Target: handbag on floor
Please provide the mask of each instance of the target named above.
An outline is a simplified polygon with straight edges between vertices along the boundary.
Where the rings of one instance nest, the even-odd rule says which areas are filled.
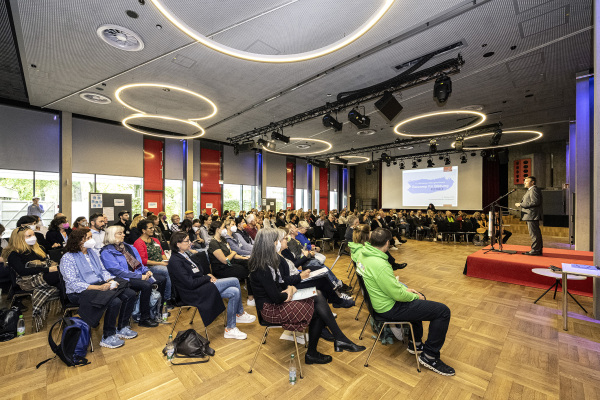
[[[16,307],[13,307],[9,309],[4,309],[0,310],[0,342],[11,340],[17,336],[17,326],[20,314],[21,314],[20,310]]]
[[[177,363],[171,361],[172,365],[188,365],[192,364],[205,363],[210,360],[210,356],[214,356],[215,352],[216,351],[209,346],[209,340],[198,333],[193,329],[189,329],[185,331],[179,331],[173,342],[175,348],[174,353],[174,358],[184,358],[192,359],[201,358],[203,360]],[[163,354],[166,355],[166,346],[163,350]]]

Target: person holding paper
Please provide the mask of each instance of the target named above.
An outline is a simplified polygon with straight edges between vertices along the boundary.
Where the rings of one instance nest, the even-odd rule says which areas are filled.
[[[305,364],[324,364],[332,362],[332,357],[321,353],[317,351],[317,345],[323,328],[327,326],[333,335],[335,351],[340,352],[344,350],[354,352],[364,351],[366,347],[356,345],[346,337],[337,324],[324,296],[320,291],[313,297],[302,300],[291,301],[297,289],[280,282],[279,261],[279,246],[277,229],[265,228],[258,231],[252,254],[249,261],[250,272],[250,281],[255,297],[257,310],[268,323],[281,324],[285,330],[303,331],[308,325],[309,333],[309,339],[308,350],[305,356]]]

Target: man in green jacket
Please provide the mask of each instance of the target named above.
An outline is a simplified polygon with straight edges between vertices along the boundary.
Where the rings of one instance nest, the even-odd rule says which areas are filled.
[[[426,300],[418,291],[406,287],[397,280],[386,254],[393,236],[388,229],[378,228],[371,233],[370,242],[365,243],[363,248],[356,255],[357,268],[362,270],[362,276],[374,310],[383,317],[391,321],[407,321],[412,323],[415,337],[417,352],[420,353],[419,362],[423,365],[442,375],[449,376],[455,375],[455,370],[440,360],[440,351],[444,343],[450,320],[451,313],[449,308],[444,304]],[[423,320],[430,322],[427,342],[422,343],[423,328],[422,324]],[[408,351],[414,355],[413,343],[409,342]]]

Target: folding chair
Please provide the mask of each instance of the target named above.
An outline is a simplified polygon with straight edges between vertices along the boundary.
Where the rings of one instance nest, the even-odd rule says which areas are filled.
[[[64,320],[67,316],[71,316],[78,313],[79,305],[74,303],[70,302],[66,293],[66,287],[65,282],[59,267],[59,299],[61,303],[62,311],[62,316],[58,331],[58,338],[61,338],[61,333],[63,328]],[[93,340],[90,340],[90,351],[93,352],[94,350],[93,344]]]
[[[377,322],[382,323],[382,326],[375,340],[364,365],[366,367],[368,367],[368,362],[373,352],[376,345],[377,344],[386,325],[408,325],[410,328],[411,336],[413,344],[417,366],[417,371],[421,372],[416,345],[413,328],[411,323],[406,321],[390,321],[377,314],[374,310],[371,304],[369,295],[364,283],[363,278],[357,274],[358,281],[363,294],[364,302],[367,306],[370,315],[367,318],[359,336],[359,340],[362,340],[362,336],[370,316]]]
[[[344,255],[344,251],[346,250],[348,246],[348,242],[345,240],[343,240],[340,245],[339,252],[338,250],[338,255],[334,262],[330,268],[332,270],[341,256]]]
[[[319,226],[315,226],[314,231],[315,241],[315,245],[316,245],[320,242],[321,242],[321,246],[320,246],[323,250],[323,252],[325,252],[325,248],[324,247],[325,243],[329,243],[334,239],[330,238],[324,238],[324,234],[323,227]]]
[[[9,290],[8,296],[9,300],[11,297],[10,309],[14,304],[16,299],[24,298],[29,297],[32,304],[33,309],[33,291],[28,291],[20,289],[19,285],[16,282],[16,273],[6,262],[6,266],[9,270],[11,282],[11,286]],[[34,319],[32,317],[32,330],[36,330],[35,329]]]

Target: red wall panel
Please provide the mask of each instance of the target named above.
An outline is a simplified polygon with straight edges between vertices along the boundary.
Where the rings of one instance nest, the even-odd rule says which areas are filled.
[[[222,189],[219,181],[221,178],[221,152],[222,151],[202,148],[200,157],[201,185],[201,209],[207,208],[206,204],[212,204],[212,208],[218,209],[220,215],[222,211]]]
[[[294,209],[295,191],[295,162],[287,162],[286,167],[286,205],[289,204],[286,209]]]
[[[517,185],[523,184],[525,178],[531,175],[531,158],[525,159],[514,160],[514,184]]]
[[[164,209],[164,178],[163,174],[164,158],[164,142],[160,140],[144,139],[144,202],[143,207],[156,214]],[[156,207],[150,207],[149,203],[156,203]]]
[[[328,204],[329,198],[329,168],[319,168],[319,209],[327,211],[329,210]]]
[[[159,191],[144,191],[144,207],[155,214],[157,214],[161,211],[163,211],[163,199],[164,193]],[[150,207],[150,203],[156,203],[157,207]]]

